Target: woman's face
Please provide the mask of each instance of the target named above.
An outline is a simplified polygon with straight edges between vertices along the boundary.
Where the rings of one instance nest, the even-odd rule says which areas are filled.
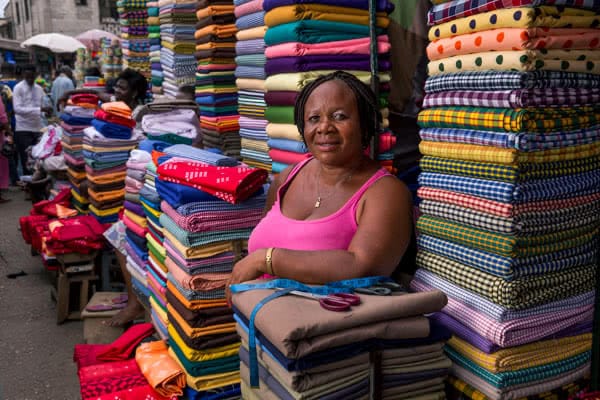
[[[118,101],[122,101],[128,104],[130,104],[135,97],[135,93],[133,93],[129,84],[127,80],[123,79],[118,79],[114,87],[115,96]]]
[[[329,80],[317,87],[310,95],[306,103],[304,113],[304,137],[309,150],[315,158],[324,163],[334,165],[340,165],[356,159],[362,152],[361,133],[361,126],[355,94],[344,82],[337,80]]]

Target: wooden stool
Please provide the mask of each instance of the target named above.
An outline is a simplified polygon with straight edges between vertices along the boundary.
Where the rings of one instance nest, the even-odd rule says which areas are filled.
[[[51,295],[56,300],[57,316],[57,324],[60,324],[69,319],[81,319],[81,312],[86,306],[89,299],[90,281],[94,281],[99,278],[95,273],[94,263],[95,253],[90,255],[80,254],[69,254],[62,256],[57,256],[60,266],[57,272],[57,280],[56,287],[52,289]],[[71,284],[79,284],[78,310],[70,311],[71,293]]]

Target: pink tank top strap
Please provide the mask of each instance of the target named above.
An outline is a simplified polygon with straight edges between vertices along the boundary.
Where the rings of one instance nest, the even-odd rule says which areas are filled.
[[[375,172],[359,189],[349,200],[347,203],[351,206],[352,215],[356,215],[356,209],[358,205],[360,199],[365,192],[377,181],[382,178],[386,176],[392,176],[385,168],[381,168]]]
[[[289,173],[285,180],[281,185],[278,190],[277,195],[277,200],[280,200],[280,196],[281,190],[286,188],[289,183],[295,176],[302,167],[312,160],[313,160],[314,157],[309,157],[311,158],[306,159],[295,165]]]

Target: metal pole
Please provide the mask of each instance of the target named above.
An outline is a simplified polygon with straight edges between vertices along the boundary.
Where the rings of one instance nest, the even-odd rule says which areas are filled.
[[[368,0],[369,12],[369,17],[370,53],[371,84],[371,87],[374,92],[377,99],[379,99],[379,88],[378,65],[378,56],[377,33],[377,17],[376,0]],[[370,145],[370,157],[375,160],[378,153],[379,137],[377,132]]]

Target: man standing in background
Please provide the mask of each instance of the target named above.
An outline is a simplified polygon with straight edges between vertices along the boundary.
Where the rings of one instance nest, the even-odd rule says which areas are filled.
[[[59,70],[59,76],[54,79],[51,90],[51,98],[54,105],[54,111],[56,115],[59,112],[58,107],[58,100],[63,96],[65,92],[70,91],[75,89],[73,82],[70,77],[72,74],[71,68],[67,66],[62,66]]]
[[[43,89],[35,83],[35,68],[31,66],[23,68],[23,80],[16,85],[13,92],[13,108],[15,116],[15,133],[14,138],[22,169],[24,175],[30,175],[31,173],[27,167],[27,154],[26,149],[37,142],[42,126],[42,113],[48,114],[52,113],[52,107],[44,106],[43,101],[45,94]]]

